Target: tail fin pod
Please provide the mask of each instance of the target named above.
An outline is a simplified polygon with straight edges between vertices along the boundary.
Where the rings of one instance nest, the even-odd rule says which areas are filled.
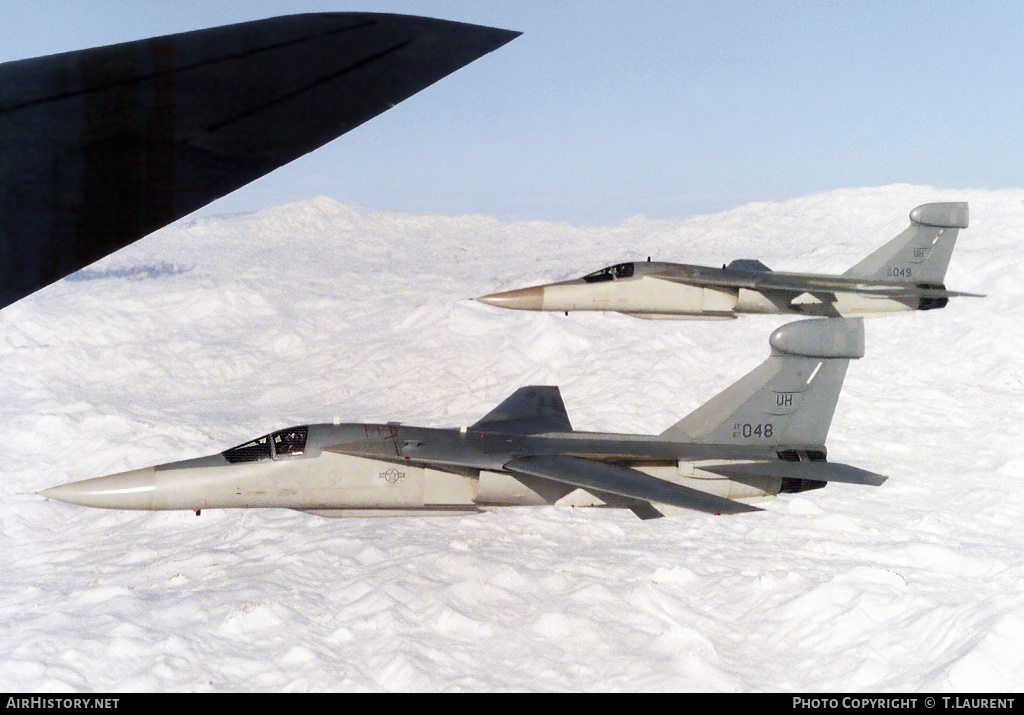
[[[826,318],[798,321],[781,326],[772,333],[769,342],[773,351],[766,361],[728,388],[661,434],[664,439],[719,444],[752,445],[824,445],[849,361],[864,356],[863,318],[843,319]]]
[[[911,226],[845,272],[844,276],[897,280],[916,284],[921,283],[942,284],[959,230],[968,226],[968,204],[964,202],[956,203],[926,203],[910,211]]]

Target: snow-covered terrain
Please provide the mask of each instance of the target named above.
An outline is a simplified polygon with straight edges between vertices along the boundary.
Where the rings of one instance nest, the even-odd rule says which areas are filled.
[[[500,222],[490,217],[374,214],[323,197],[256,213],[183,221],[0,313],[0,691],[246,691],[397,690],[1020,691],[1024,682],[1024,190],[956,191],[901,185],[835,192],[675,221],[632,219],[610,227]],[[880,489],[839,484],[762,503],[766,512],[729,517],[690,515],[642,522],[626,511],[525,507],[463,518],[325,519],[283,510],[144,513],[97,510],[46,501],[34,492],[60,483],[211,453],[280,427],[333,419],[455,426],[476,420],[521,384],[559,384],[576,429],[657,433],[765,359],[768,334],[786,317],[749,317],[731,322],[642,321],[614,314],[541,314],[499,310],[468,299],[486,293],[572,277],[627,259],[717,264],[741,257],[758,258],[776,270],[842,271],[907,226],[911,207],[938,200],[970,201],[971,227],[961,234],[945,284],[988,297],[954,299],[946,309],[867,321],[867,356],[851,365],[829,438],[830,458],[892,476]]]

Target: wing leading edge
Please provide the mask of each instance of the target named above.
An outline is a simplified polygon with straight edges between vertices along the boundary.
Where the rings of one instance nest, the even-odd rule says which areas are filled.
[[[321,13],[281,17],[0,64],[0,298],[0,309],[340,136],[447,75],[518,36],[517,32],[420,17],[367,13]]]

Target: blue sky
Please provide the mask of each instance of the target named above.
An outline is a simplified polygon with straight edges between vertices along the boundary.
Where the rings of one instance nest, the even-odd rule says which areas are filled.
[[[322,194],[372,210],[491,214],[503,219],[537,219],[604,225],[638,214],[665,219],[715,211],[754,201],[780,200],[837,188],[909,183],[948,188],[1010,188],[1024,185],[1024,2],[836,2],[608,0],[486,2],[463,0],[37,0],[8,6],[0,33],[0,61],[298,12],[359,10],[417,14],[520,30],[521,37],[321,149],[209,206],[205,213],[256,209]]]

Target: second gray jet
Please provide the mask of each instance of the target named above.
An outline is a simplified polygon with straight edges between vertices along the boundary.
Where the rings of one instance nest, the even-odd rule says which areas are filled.
[[[548,311],[613,311],[644,319],[730,319],[742,314],[795,314],[831,317],[854,317],[943,308],[951,297],[980,295],[947,290],[943,282],[959,230],[968,227],[968,203],[932,203],[919,206],[910,211],[911,226],[841,275],[775,272],[756,259],[738,259],[721,268],[660,262],[627,262],[608,267],[577,279],[491,294],[476,299],[484,303],[510,309]]]

